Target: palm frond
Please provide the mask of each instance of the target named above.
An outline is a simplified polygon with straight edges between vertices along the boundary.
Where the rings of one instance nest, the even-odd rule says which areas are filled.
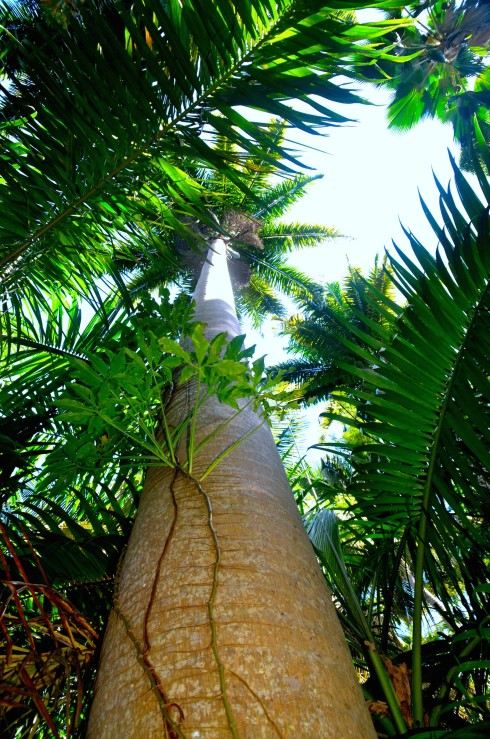
[[[439,603],[442,617],[456,629],[468,629],[490,616],[489,598],[473,598],[488,575],[485,562],[489,546],[486,497],[489,475],[489,413],[488,364],[490,357],[488,333],[490,246],[488,206],[481,203],[452,160],[456,183],[466,214],[456,207],[450,191],[440,187],[443,230],[424,206],[441,242],[435,257],[429,254],[410,232],[406,232],[416,261],[397,248],[397,259],[391,258],[394,282],[407,299],[407,306],[397,321],[396,332],[391,342],[371,336],[371,365],[363,367],[339,363],[362,382],[344,393],[357,410],[356,424],[370,443],[355,447],[356,472],[348,492],[354,496],[351,521],[363,521],[364,538],[390,537],[406,543],[414,584],[413,640],[414,716],[420,716],[422,688],[422,622],[426,582]],[[369,363],[369,354],[346,338],[342,340],[354,355]],[[344,418],[345,423],[353,424],[352,418]]]
[[[325,107],[327,101],[351,103],[358,99],[351,92],[330,82],[331,75],[345,68],[360,31],[319,2],[307,6],[286,0],[265,6],[262,0],[247,0],[225,5],[217,0],[207,3],[205,15],[198,0],[165,6],[155,0],[137,0],[130,7],[118,0],[106,4],[91,0],[75,8],[30,4],[27,17],[20,17],[13,4],[4,0],[0,8],[4,33],[2,55],[5,59],[2,103],[6,111],[2,126],[3,155],[0,164],[2,231],[0,268],[5,291],[22,284],[38,290],[46,283],[70,285],[86,293],[94,275],[103,275],[115,251],[120,256],[145,249],[148,242],[148,207],[165,226],[183,232],[182,215],[211,222],[200,181],[192,174],[192,167],[207,167],[225,173],[229,180],[246,191],[249,174],[237,175],[233,151],[213,147],[202,131],[226,136],[234,146],[259,162],[270,149],[272,161],[296,161],[280,144],[271,149],[270,127],[240,114],[239,106],[265,110],[292,125],[314,133],[320,127],[338,124],[338,116]],[[384,53],[375,43],[356,48],[372,58]],[[289,102],[298,99],[309,105],[309,112],[298,112]],[[379,36],[367,25],[365,39]]]
[[[321,293],[310,291],[314,296],[314,300],[305,293],[297,299],[303,307],[303,314],[291,317],[284,325],[283,332],[289,339],[288,351],[296,357],[276,367],[285,372],[285,379],[301,387],[304,399],[308,401],[312,399],[323,400],[328,398],[333,390],[338,390],[355,379],[347,370],[346,363],[350,361],[365,363],[370,361],[370,354],[360,359],[357,352],[352,352],[349,341],[368,350],[380,340],[389,341],[400,308],[392,299],[391,294],[393,289],[386,266],[376,263],[367,279],[363,277],[358,269],[351,267],[343,287],[338,283],[329,284]]]
[[[287,264],[278,256],[271,254],[267,254],[263,259],[261,254],[247,250],[246,255],[254,267],[254,272],[257,277],[268,282],[269,285],[276,289],[293,298],[311,296],[319,293],[321,290],[320,286],[314,280],[304,273],[297,269]]]
[[[264,224],[260,232],[260,236],[266,250],[271,253],[278,254],[284,254],[300,248],[312,247],[322,245],[327,239],[338,238],[343,235],[334,228],[327,226],[318,224],[286,223],[282,223],[275,224]]]
[[[279,317],[285,317],[285,308],[283,302],[268,280],[263,278],[257,274],[253,274],[247,286],[242,290],[237,299],[237,309],[239,317],[243,316],[247,316],[253,327],[260,328],[267,315],[271,315]]]
[[[287,211],[291,207],[303,196],[310,185],[317,180],[322,178],[322,175],[307,176],[307,175],[300,174],[290,179],[281,179],[275,183],[268,181],[262,181],[262,189],[258,191],[257,200],[253,212],[254,218],[265,220],[281,218]]]

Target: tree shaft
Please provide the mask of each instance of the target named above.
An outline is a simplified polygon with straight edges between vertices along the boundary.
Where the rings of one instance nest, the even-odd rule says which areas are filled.
[[[295,739],[367,739],[375,737],[334,607],[292,495],[269,428],[251,408],[246,408],[206,445],[196,460],[192,478],[173,470],[151,466],[121,572],[115,602],[103,648],[89,728],[89,737],[183,737],[205,739],[264,739],[280,737]],[[224,329],[232,336],[240,331],[234,310],[213,270],[227,261],[225,252],[214,257],[196,290],[196,317],[207,322],[210,335]],[[200,410],[197,444],[236,412],[211,397]],[[168,409],[172,423],[188,413],[193,401],[193,390],[184,385],[175,391]],[[227,456],[201,484],[199,478],[213,458],[250,432],[254,431]],[[223,318],[223,301],[228,307]]]

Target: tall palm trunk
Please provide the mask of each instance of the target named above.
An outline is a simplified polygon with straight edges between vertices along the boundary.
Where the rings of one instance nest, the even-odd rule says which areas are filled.
[[[202,739],[283,737],[317,739],[365,739],[375,736],[333,605],[297,509],[269,428],[256,413],[248,407],[209,443],[196,460],[192,480],[182,472],[159,467],[150,467],[136,520],[120,574],[115,601],[103,647],[88,735],[94,739],[132,737],[198,737]],[[207,323],[208,337],[225,330],[231,337],[239,333],[223,240],[214,240],[195,292],[197,320]],[[197,443],[235,413],[213,397],[200,410]],[[190,409],[192,390],[185,386],[176,389],[168,408],[174,422]],[[253,429],[258,429],[232,451],[201,484],[196,481],[214,458]]]

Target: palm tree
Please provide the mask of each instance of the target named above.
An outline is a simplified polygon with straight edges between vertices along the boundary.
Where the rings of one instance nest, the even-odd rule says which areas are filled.
[[[118,527],[97,524],[97,517],[89,519],[89,526],[84,532],[73,518],[78,506],[84,523],[87,512],[87,494],[91,490],[89,501],[97,498],[99,489],[102,494],[99,504],[107,517],[109,510],[120,515],[131,491],[138,487],[138,478],[141,474],[141,462],[146,460],[138,446],[138,438],[146,453],[149,449],[144,437],[145,419],[153,408],[163,408],[159,399],[163,392],[166,396],[163,414],[168,421],[168,427],[182,428],[190,413],[175,405],[182,396],[193,392],[188,383],[177,389],[177,400],[170,401],[172,385],[163,370],[167,369],[164,361],[159,360],[157,368],[149,366],[148,376],[155,370],[161,373],[163,383],[139,391],[144,395],[141,416],[135,410],[133,384],[128,395],[128,384],[134,382],[133,369],[117,360],[127,352],[139,352],[141,362],[141,348],[137,340],[138,331],[146,338],[153,332],[162,343],[161,331],[164,325],[168,337],[176,336],[179,320],[174,313],[179,310],[177,304],[171,311],[164,301],[160,307],[143,291],[162,283],[161,272],[155,280],[156,264],[147,259],[139,261],[137,270],[130,270],[126,276],[126,291],[133,297],[141,315],[136,314],[115,297],[108,299],[97,317],[79,337],[80,313],[75,307],[66,312],[66,318],[71,319],[66,327],[62,312],[63,306],[60,301],[51,307],[51,319],[35,328],[35,321],[29,321],[24,316],[22,330],[17,332],[16,339],[22,348],[19,352],[12,351],[9,370],[13,387],[4,391],[5,405],[10,410],[9,417],[23,415],[35,396],[50,413],[46,413],[47,425],[42,436],[37,428],[33,429],[29,443],[25,444],[20,458],[24,460],[37,452],[36,464],[42,463],[37,483],[31,480],[31,491],[26,501],[16,500],[14,495],[7,496],[10,507],[8,519],[9,535],[18,543],[18,517],[22,521],[28,520],[28,510],[47,516],[51,529],[58,528],[52,518],[56,499],[63,508],[54,509],[55,516],[72,531],[75,540],[67,546],[63,539],[54,537],[66,557],[71,547],[72,556],[82,557],[83,565],[77,563],[85,578],[90,578],[99,588],[100,578],[114,575],[114,547],[123,542],[124,530]],[[275,182],[270,179],[275,170],[270,163],[257,169],[252,199],[243,197],[243,193],[228,184],[226,197],[224,191],[225,182],[221,176],[202,173],[201,178],[208,190],[208,201],[217,219],[218,234],[226,226],[229,232],[234,229],[234,256],[231,262],[224,254],[219,257],[217,251],[222,239],[210,233],[202,223],[196,222],[191,226],[197,237],[211,239],[211,249],[198,285],[202,283],[209,271],[219,298],[219,306],[222,310],[207,316],[208,298],[200,309],[198,299],[200,287],[196,287],[196,319],[208,325],[208,339],[225,330],[232,336],[238,335],[238,323],[231,312],[233,299],[230,283],[228,289],[228,307],[223,299],[227,293],[226,285],[229,281],[227,262],[233,266],[239,256],[247,268],[257,262],[262,282],[266,278],[276,286],[288,288],[291,296],[306,295],[308,290],[318,289],[298,272],[291,269],[281,262],[281,254],[295,247],[316,243],[335,234],[332,229],[315,225],[278,222],[277,218],[301,196],[313,178],[298,175],[295,179]],[[248,546],[258,546],[257,537],[262,538],[263,531],[256,523],[257,519],[272,515],[270,508],[274,503],[272,480],[283,481],[276,494],[286,514],[283,526],[288,530],[299,530],[299,557],[314,566],[314,558],[297,513],[283,472],[279,475],[280,461],[276,454],[274,465],[267,474],[265,484],[268,488],[267,509],[261,512],[261,503],[251,496],[250,489],[260,491],[259,478],[251,485],[249,474],[242,476],[246,483],[235,481],[233,485],[237,508],[236,515],[243,519],[246,512],[245,502],[257,510],[254,514],[248,513],[250,531],[255,532],[255,539],[250,534]],[[226,424],[212,445],[205,448],[205,462],[201,461],[202,454],[196,458],[194,464],[206,464],[206,468],[213,464],[218,449],[232,447],[245,435],[244,426],[254,423],[259,427],[264,421],[251,409],[245,409],[236,416],[233,424],[226,425],[229,416],[237,413],[208,393],[205,404],[199,407],[194,446],[198,447],[202,441],[198,434],[200,427],[208,437],[211,431],[206,421],[206,413],[211,413],[214,425]],[[109,382],[115,402],[111,411],[107,402],[98,408],[99,418],[89,403],[85,404],[85,414],[91,418],[84,428],[73,426],[74,414],[80,414],[81,399],[92,398],[96,389],[99,401],[104,393],[101,388]],[[230,395],[230,383],[236,385],[230,354],[225,354],[224,360],[216,362],[215,369],[220,375],[221,386],[213,386],[209,374],[205,377],[208,389],[218,393],[220,400],[225,400],[225,391]],[[124,592],[123,585],[126,571],[124,565],[119,574],[115,608],[116,615],[113,619],[117,625],[131,623],[131,639],[139,628],[137,617],[131,608],[121,610]],[[258,549],[263,562],[269,561],[269,579],[278,576],[286,561],[279,542],[271,539],[266,552],[263,541]],[[177,480],[172,477],[174,473],[186,481],[192,471],[185,465],[186,449],[181,457],[172,447],[173,462],[167,466],[167,472],[171,472],[172,486],[166,493],[171,495]],[[34,532],[30,526],[30,537],[40,554],[42,562],[46,556],[46,568],[51,579],[57,568],[52,549],[47,551],[40,531]],[[268,465],[273,463],[274,445],[269,430],[265,427],[252,435],[260,437],[261,454],[267,447]],[[213,506],[213,532],[218,530],[220,506],[226,504],[229,494],[225,487],[217,501],[209,495],[209,501]],[[252,293],[247,285],[242,285],[242,299],[245,309],[248,304],[257,312],[257,286]],[[71,396],[58,402],[67,410],[53,420],[53,403],[64,389],[71,388]],[[125,397],[128,401],[131,419],[122,430],[116,426]],[[103,704],[107,705],[112,688],[103,686],[106,674],[103,659],[98,694],[103,696]],[[178,247],[184,256],[195,255],[190,261],[190,268],[196,267],[196,255],[190,248],[185,249],[180,239]],[[112,675],[117,668],[118,658],[113,648],[110,648],[109,669]],[[119,720],[112,711],[109,721],[113,732],[118,721],[123,725],[127,719],[121,710]],[[185,726],[174,728],[175,719],[170,713],[166,719],[171,731],[187,732]],[[96,715],[94,732],[98,735],[104,732],[104,720]],[[252,577],[261,593],[267,588],[267,578]],[[160,475],[166,472],[158,467],[150,470],[145,488],[151,484],[154,474]],[[77,383],[73,384],[73,371],[69,370],[68,359],[75,356]],[[296,612],[292,611],[288,623],[286,619],[287,611],[283,605],[284,628],[290,628],[292,619],[296,619]],[[140,700],[139,705],[145,721],[150,720],[148,706]],[[203,351],[203,337],[199,335],[200,345],[196,346],[198,333],[193,335],[196,354]],[[227,547],[222,541],[220,531],[219,560],[226,555]],[[268,550],[273,551],[283,564],[274,567]],[[242,453],[232,468],[235,475],[237,463],[250,465]],[[180,323],[184,323],[187,309],[184,303],[180,309]],[[149,528],[145,534],[145,544],[140,551],[149,553],[147,538],[151,533]],[[104,619],[104,602],[98,604],[96,614]],[[247,680],[246,674],[236,666],[234,670],[241,680]],[[240,509],[238,505],[240,484],[243,490],[243,501]],[[80,605],[80,600],[70,590],[71,602]],[[146,679],[157,679],[142,670],[143,685]],[[267,696],[260,697],[256,687],[251,688],[266,706]],[[249,576],[242,567],[243,588]],[[218,467],[219,475],[225,475],[223,460]],[[203,723],[198,714],[190,717],[199,725]],[[185,407],[194,405],[190,395],[186,398]],[[349,690],[357,686],[351,673]],[[270,132],[277,138],[279,129],[274,125]],[[32,474],[32,465],[23,474],[24,479]],[[272,706],[268,710],[268,722],[273,721]],[[118,342],[125,348],[115,357]],[[87,372],[90,382],[82,388],[83,380]],[[282,574],[286,586],[290,576],[287,571]],[[101,555],[97,567],[92,561],[92,557]],[[320,611],[329,600],[323,594]],[[222,263],[218,275],[213,276],[218,262]],[[152,521],[157,522],[157,510],[151,512]],[[297,638],[306,639],[305,634],[299,628]],[[313,623],[306,621],[304,629],[313,629]],[[170,370],[174,368],[173,357],[168,357]],[[232,589],[239,587],[239,580],[229,584]],[[157,234],[155,230],[153,235],[163,241],[165,234]],[[134,515],[134,504],[127,509],[130,516]],[[196,571],[197,564],[187,572],[192,576]],[[148,499],[148,493],[143,493],[142,506]],[[172,538],[178,534],[179,527],[172,529]],[[40,673],[38,677],[46,682],[46,673]],[[238,396],[244,392],[243,377]],[[312,581],[322,588],[321,578]],[[45,361],[49,356],[51,365],[47,370]],[[157,709],[157,724],[163,719]],[[277,299],[273,300],[272,307],[278,309]],[[305,597],[319,598],[305,591]],[[209,474],[209,484],[213,485],[214,477]],[[261,475],[265,474],[265,464],[259,470]],[[29,393],[24,392],[26,382],[30,387]],[[171,420],[176,412],[183,417]],[[18,479],[10,482],[10,486],[20,483]],[[148,595],[144,588],[141,594],[143,599]],[[161,552],[155,551],[155,559],[159,559]],[[208,610],[212,610],[213,604],[207,601]],[[117,320],[106,319],[113,313]],[[155,674],[161,669],[156,662]],[[157,444],[165,446],[165,441],[159,440]],[[57,571],[57,582],[63,579]],[[307,577],[304,583],[310,583],[312,577]],[[196,477],[196,483],[201,487],[201,480]],[[82,358],[87,365],[80,368]],[[66,430],[64,440],[62,430],[63,424]],[[266,629],[270,631],[272,625],[269,621]],[[51,664],[45,654],[44,663]],[[140,669],[136,660],[136,676]],[[255,446],[248,451],[255,455]],[[328,618],[328,609],[321,619]],[[101,355],[105,361],[100,369]],[[94,711],[100,709],[96,700]],[[174,346],[177,354],[183,350]],[[329,625],[327,633],[331,633],[333,628]],[[138,726],[136,716],[131,720]],[[171,518],[166,521],[166,525],[171,525]],[[129,271],[130,261],[124,267]],[[117,506],[112,506],[112,500],[116,500]],[[236,393],[227,398],[234,400]],[[226,365],[225,376],[221,369]],[[136,519],[141,522],[141,512]],[[137,647],[133,656],[138,657]],[[112,374],[108,364],[114,367]],[[117,635],[118,643],[124,644]],[[214,358],[219,361],[219,352]],[[114,638],[109,630],[109,639]],[[163,684],[159,676],[158,685]],[[232,328],[227,327],[230,319]],[[169,682],[168,690],[173,690]],[[184,542],[183,547],[191,546]],[[316,643],[315,654],[319,647]],[[273,651],[272,642],[269,649]],[[242,452],[241,444],[238,451]]]
[[[271,435],[260,414],[247,404],[235,411],[211,396],[198,406],[199,423],[190,441],[198,452],[183,444],[177,449],[174,469],[150,468],[117,586],[114,609],[105,638],[88,735],[108,736],[131,723],[135,733],[168,731],[178,736],[198,731],[213,736],[239,736],[250,730],[256,735],[318,735],[327,725],[334,734],[368,735],[372,730],[352,669],[345,666],[346,685],[340,688],[350,699],[342,716],[330,678],[325,679],[325,660],[338,664],[348,654],[337,632],[333,654],[330,638],[336,627],[335,610],[316,570],[313,555]],[[241,334],[235,314],[224,239],[214,238],[195,293],[195,317],[205,325],[208,341],[225,331],[230,340]],[[186,383],[176,389],[166,408],[169,428],[180,425],[200,395]],[[322,705],[311,711],[311,685],[320,691]],[[214,462],[225,448],[231,450],[215,469]],[[290,567],[290,557],[296,558],[300,569]]]
[[[474,124],[477,120],[479,135],[487,147],[490,140],[490,78],[487,60],[490,43],[490,9],[487,3],[474,0],[442,2],[430,0],[424,3],[410,3],[405,10],[415,21],[413,26],[393,34],[396,53],[408,60],[404,65],[388,60],[364,68],[365,77],[394,91],[388,110],[389,126],[400,131],[409,129],[426,117],[436,118],[453,126],[454,138],[461,147],[460,166],[474,172],[473,158],[477,157],[482,162]],[[390,17],[398,17],[401,11],[395,10]]]
[[[304,402],[309,403],[328,399],[333,390],[339,392],[344,384],[352,383],[353,377],[342,364],[360,361],[348,342],[368,348],[365,337],[356,335],[356,331],[366,331],[366,319],[373,322],[369,330],[370,335],[384,334],[388,340],[394,319],[401,309],[393,300],[394,290],[386,260],[379,264],[377,260],[367,279],[363,277],[359,269],[351,267],[343,285],[330,283],[312,298],[308,297],[302,301],[302,312],[284,322],[283,333],[289,340],[288,351],[294,357],[278,365],[275,369],[281,371],[285,380],[299,387]],[[379,311],[380,304],[386,309],[384,315]]]

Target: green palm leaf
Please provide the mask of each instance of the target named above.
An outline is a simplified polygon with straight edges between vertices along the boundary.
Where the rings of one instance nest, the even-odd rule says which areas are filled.
[[[181,164],[187,160],[222,172],[240,188],[247,190],[247,174],[239,177],[231,164],[237,159],[228,149],[218,149],[200,134],[203,129],[228,138],[249,156],[262,160],[268,150],[272,159],[294,160],[280,144],[272,150],[267,127],[240,114],[237,105],[268,111],[291,124],[314,133],[319,126],[337,125],[339,117],[324,106],[327,101],[354,103],[356,96],[328,81],[332,74],[346,67],[356,39],[348,35],[351,25],[332,10],[341,4],[315,1],[306,5],[283,1],[265,6],[261,0],[248,0],[227,6],[217,0],[207,3],[205,15],[198,0],[164,5],[154,0],[136,0],[129,11],[123,2],[100,5],[92,0],[76,8],[29,4],[29,14],[8,1],[1,4],[4,29],[2,55],[6,60],[2,97],[6,112],[2,128],[3,154],[0,165],[2,229],[1,252],[2,281],[9,290],[22,279],[37,289],[48,279],[52,284],[73,284],[84,292],[91,276],[106,272],[114,247],[122,257],[129,250],[144,251],[148,243],[145,203],[151,203],[167,227],[182,230],[182,214],[208,219],[199,182]],[[310,112],[297,112],[289,102],[297,99],[310,104]],[[383,54],[377,43],[361,47],[368,57]],[[365,38],[376,37],[382,26],[367,27]],[[352,9],[365,3],[351,2]]]
[[[368,442],[355,448],[356,472],[349,490],[356,500],[351,509],[356,520],[365,519],[364,535],[369,537],[389,534],[399,540],[413,540],[414,603],[413,660],[414,720],[421,720],[422,617],[425,582],[440,601],[450,622],[466,625],[465,609],[479,619],[490,615],[489,602],[475,604],[472,593],[488,576],[485,565],[489,544],[484,501],[490,467],[489,442],[488,371],[490,348],[488,328],[490,252],[488,207],[482,205],[453,163],[457,185],[466,214],[457,209],[449,190],[441,190],[441,209],[447,231],[438,230],[442,245],[434,257],[424,250],[412,234],[406,232],[417,261],[398,250],[398,261],[392,260],[395,283],[407,300],[407,306],[396,322],[396,335],[388,345],[382,338],[372,340],[371,367],[339,364],[363,382],[359,388],[347,392],[348,399],[357,409],[357,424]],[[345,339],[347,347],[365,363],[369,360],[369,353]]]
[[[359,270],[351,267],[343,287],[338,283],[329,284],[326,290],[321,291],[317,288],[309,289],[314,299],[309,298],[306,292],[298,299],[303,308],[303,314],[291,318],[285,323],[284,333],[289,339],[289,352],[297,357],[280,364],[277,368],[284,372],[285,379],[300,386],[305,400],[328,398],[332,390],[341,388],[343,384],[352,380],[352,376],[339,362],[359,361],[359,352],[378,345],[380,338],[389,342],[394,318],[400,309],[392,300],[393,287],[385,264],[376,264],[367,279],[363,278]],[[356,351],[352,352],[348,341],[355,342]],[[360,362],[365,365],[365,355]],[[372,358],[368,352],[368,362]]]

